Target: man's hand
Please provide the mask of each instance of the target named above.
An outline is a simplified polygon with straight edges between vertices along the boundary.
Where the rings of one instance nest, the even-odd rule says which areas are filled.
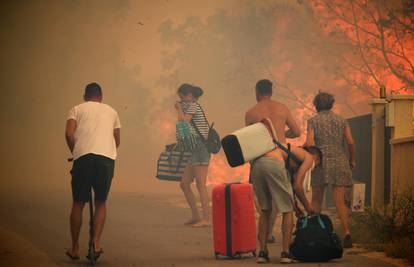
[[[314,215],[316,213],[311,204],[310,204],[306,207],[305,208],[305,209],[308,215]]]

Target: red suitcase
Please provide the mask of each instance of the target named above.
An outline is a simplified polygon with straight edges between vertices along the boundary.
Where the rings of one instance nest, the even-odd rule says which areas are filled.
[[[241,257],[241,254],[252,252],[255,256],[256,246],[256,225],[253,198],[253,192],[250,184],[227,184],[214,187],[212,194],[213,222],[214,250],[216,257],[220,256],[235,257]]]

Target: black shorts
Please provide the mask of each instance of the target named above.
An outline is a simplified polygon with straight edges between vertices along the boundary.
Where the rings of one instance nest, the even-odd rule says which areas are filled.
[[[100,201],[105,201],[109,192],[113,175],[114,175],[114,167],[115,161],[107,157],[94,154],[87,154],[75,160],[71,171],[72,179],[71,183],[72,187],[72,191],[73,201],[78,202],[90,202],[90,197],[91,187],[93,188],[95,195],[95,200]]]

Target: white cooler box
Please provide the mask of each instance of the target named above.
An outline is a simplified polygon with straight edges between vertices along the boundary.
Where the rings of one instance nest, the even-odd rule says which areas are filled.
[[[224,137],[221,142],[224,151],[228,162],[231,167],[236,167],[241,165],[254,159],[259,157],[275,148],[275,143],[274,145],[273,139],[268,129],[265,124],[260,122],[243,128],[232,133]]]

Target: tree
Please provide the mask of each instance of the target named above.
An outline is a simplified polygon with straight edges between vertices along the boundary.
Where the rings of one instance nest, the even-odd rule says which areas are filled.
[[[331,1],[325,0],[311,0],[310,2],[315,12],[315,16],[326,33],[340,45],[349,46],[349,52],[343,56],[338,69],[338,74],[351,86],[376,96],[376,90],[383,85],[397,93],[403,91],[414,90],[414,5],[412,1],[358,0],[335,0]]]
[[[338,57],[347,51],[340,47],[321,31],[318,21],[314,19],[312,10],[294,2],[276,2],[266,6],[257,7],[251,3],[245,4],[237,15],[224,10],[219,10],[205,20],[198,17],[189,17],[183,23],[177,24],[169,20],[164,22],[160,27],[161,39],[166,47],[162,64],[167,73],[161,81],[162,86],[175,90],[181,82],[192,82],[200,85],[207,90],[203,100],[208,102],[214,117],[219,117],[223,110],[234,110],[225,114],[231,123],[217,123],[232,129],[238,128],[243,121],[244,112],[254,101],[254,85],[258,79],[269,78],[274,82],[276,98],[283,100],[289,107],[297,111],[299,121],[304,124],[306,118],[314,113],[312,102],[313,95],[320,89],[328,90],[338,95],[338,105],[347,115],[363,113],[366,105],[357,105],[353,108],[354,103],[347,102],[360,99],[348,96],[350,85],[338,81],[335,73]]]

